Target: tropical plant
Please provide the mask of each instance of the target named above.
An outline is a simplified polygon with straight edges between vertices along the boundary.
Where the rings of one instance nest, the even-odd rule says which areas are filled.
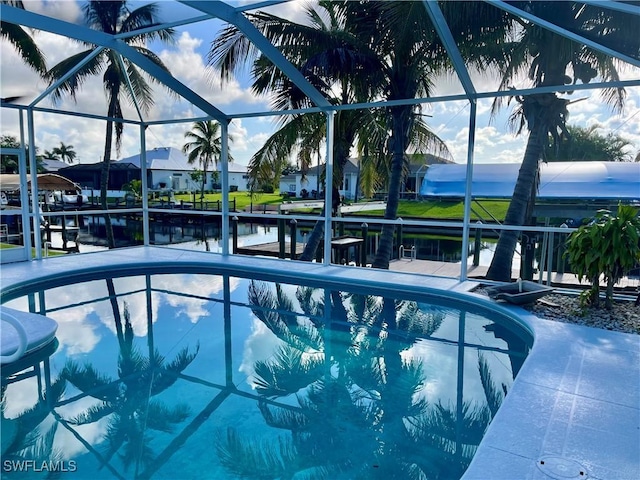
[[[598,132],[600,125],[595,124],[587,128],[577,126],[567,125],[566,130],[557,140],[547,145],[544,151],[544,158],[548,161],[615,161],[620,162],[633,160],[632,154],[627,148],[632,143],[621,136],[611,132],[605,135]]]
[[[560,86],[578,82],[587,83],[598,76],[606,81],[619,79],[615,59],[591,48],[568,39],[531,22],[517,21],[516,38],[507,53],[501,88],[506,89],[511,87],[511,82],[522,72],[526,72],[534,87]],[[511,115],[512,123],[520,133],[526,129],[529,135],[525,152],[509,208],[505,220],[505,224],[519,226],[530,222],[536,195],[540,161],[550,136],[556,138],[566,131],[569,100],[554,93],[539,93],[515,98],[519,107]],[[538,17],[573,32],[579,32],[590,39],[605,44],[614,38],[620,40],[618,47],[637,57],[640,50],[640,41],[637,34],[637,16],[594,5],[586,5],[580,2],[535,1],[526,3],[527,10]],[[502,229],[492,261],[487,273],[487,278],[500,281],[510,281],[512,261],[520,231]],[[617,109],[622,109],[625,96],[624,89],[606,89],[603,98]],[[501,106],[500,98],[494,104],[494,112]]]
[[[220,134],[220,124],[214,121],[208,120],[206,121],[198,121],[193,124],[191,130],[184,135],[189,141],[183,145],[182,149],[183,153],[187,154],[187,160],[189,164],[199,163],[202,172],[201,181],[201,199],[204,199],[204,192],[207,179],[207,170],[213,165],[218,165],[222,155],[222,140]],[[230,153],[228,154],[228,162],[234,161]],[[233,137],[229,135],[229,141],[233,142]]]
[[[581,301],[583,305],[599,306],[599,293],[600,277],[606,282],[605,305],[609,310],[612,306],[614,285],[640,261],[640,220],[637,209],[633,206],[620,204],[616,215],[607,210],[600,210],[591,222],[581,226],[575,231],[570,234],[567,240],[567,253],[572,270],[581,282],[585,278],[591,282],[591,288],[581,294]]]
[[[16,155],[10,155],[4,154],[1,155],[0,168],[0,173],[11,173],[15,174],[19,173],[18,159]],[[7,135],[0,135],[0,147],[10,149],[21,149],[22,145],[15,136]],[[36,167],[38,172],[44,172],[45,170],[42,164],[43,156],[38,154],[40,148],[36,146],[35,149]],[[29,146],[26,144],[25,151],[27,159],[29,155]],[[27,162],[26,167],[28,174],[30,170],[30,162]]]
[[[125,301],[123,324],[116,304],[114,312],[115,324],[119,347],[118,366],[118,381],[98,372],[91,364],[80,365],[72,360],[68,360],[61,374],[63,378],[82,392],[100,401],[100,403],[68,420],[69,424],[84,425],[108,418],[108,424],[105,437],[107,449],[103,454],[107,462],[118,452],[126,470],[134,462],[141,462],[143,466],[149,466],[154,459],[153,450],[149,445],[148,431],[152,430],[160,432],[172,432],[176,424],[185,420],[189,413],[188,405],[177,403],[170,407],[153,398],[163,392],[175,383],[179,375],[196,357],[198,350],[191,352],[186,347],[178,352],[174,360],[166,362],[164,357],[156,349],[147,358],[134,346],[134,334],[127,305]],[[117,302],[112,296],[112,304]],[[113,291],[112,283],[108,289]]]
[[[59,156],[63,162],[72,163],[76,157],[76,153],[73,149],[73,145],[66,145],[62,142],[60,142],[60,146],[53,149],[53,153]]]
[[[100,198],[102,210],[108,209],[107,194],[110,164],[115,130],[115,141],[116,153],[120,149],[123,130],[123,123],[116,120],[124,118],[121,100],[124,95],[130,102],[135,100],[142,112],[147,112],[153,104],[152,89],[141,70],[132,62],[114,50],[106,48],[90,59],[94,49],[94,45],[88,45],[87,49],[75,54],[52,67],[46,74],[51,85],[57,85],[52,94],[53,101],[59,101],[63,95],[69,95],[74,99],[81,86],[91,77],[103,72],[102,81],[108,103],[105,142],[100,181]],[[90,28],[112,35],[121,35],[120,41],[125,42],[158,67],[169,72],[159,57],[145,46],[146,42],[157,40],[168,42],[173,40],[174,30],[170,28],[153,28],[162,25],[158,19],[158,4],[152,3],[143,5],[131,11],[126,0],[110,1],[91,0],[82,7],[85,19]],[[105,223],[109,248],[115,248],[115,242],[109,214],[105,213]],[[149,77],[151,81],[156,82],[155,77]]]
[[[122,189],[129,195],[133,196],[136,199],[142,199],[142,181],[135,179],[123,185]]]
[[[10,42],[18,52],[26,64],[41,75],[46,74],[46,67],[44,57],[37,45],[31,37],[21,26],[0,20],[0,36]],[[19,8],[24,9],[24,2],[17,0],[2,0],[1,3]]]

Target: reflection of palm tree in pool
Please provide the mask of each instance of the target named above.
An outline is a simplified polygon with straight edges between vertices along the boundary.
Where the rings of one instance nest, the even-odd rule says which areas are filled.
[[[42,430],[45,421],[52,411],[50,406],[61,400],[66,384],[64,379],[59,379],[38,397],[38,402],[15,418],[5,418],[5,399],[4,395],[6,388],[3,384],[0,403],[2,431],[1,439],[2,445],[1,455],[4,467],[5,462],[33,461],[40,466],[45,462],[57,462],[62,461],[62,453],[53,449],[53,443],[59,422],[53,422],[43,435]],[[30,478],[27,472],[17,470],[3,470],[2,478]],[[33,478],[46,478],[54,476],[53,474],[44,477],[42,472],[34,472]]]
[[[151,430],[162,432],[172,432],[175,425],[185,420],[190,412],[185,403],[169,406],[151,398],[164,391],[174,384],[180,374],[193,360],[197,354],[197,350],[191,353],[187,347],[181,350],[173,361],[166,363],[164,357],[156,350],[148,357],[139,352],[134,343],[134,334],[126,301],[124,307],[124,323],[120,321],[120,315],[116,315],[116,332],[119,344],[118,373],[119,379],[113,379],[96,371],[90,363],[82,366],[69,359],[60,375],[82,392],[102,402],[92,407],[69,421],[70,424],[82,425],[96,422],[110,416],[105,437],[107,448],[104,454],[105,460],[109,461],[113,455],[119,452],[125,469],[132,464],[147,466],[154,459],[146,431]]]
[[[297,300],[306,318],[301,322],[292,300],[281,286],[276,284],[275,291],[258,282],[251,282],[248,302],[253,305],[253,312],[283,343],[270,360],[254,364],[256,390],[264,397],[259,405],[263,416],[269,426],[291,431],[291,436],[280,436],[277,442],[244,437],[231,427],[217,446],[221,461],[233,473],[243,476],[261,475],[286,478],[300,472],[320,478],[399,478],[450,477],[452,471],[464,472],[491,418],[488,406],[475,406],[465,402],[460,417],[455,411],[440,404],[430,405],[418,395],[423,386],[422,364],[405,358],[401,355],[419,339],[431,336],[441,326],[444,316],[440,310],[426,311],[413,302],[334,292],[327,297],[314,295],[315,290],[300,286],[296,291]],[[297,400],[297,407],[275,404],[268,399],[286,398]],[[325,308],[331,308],[332,330],[324,329]],[[461,422],[468,430],[460,440],[458,431]],[[349,339],[338,335],[342,329]],[[493,385],[489,376],[486,383]],[[325,306],[325,297],[331,304]]]

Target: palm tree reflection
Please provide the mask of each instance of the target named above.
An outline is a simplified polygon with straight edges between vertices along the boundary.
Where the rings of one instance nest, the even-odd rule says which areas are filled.
[[[445,316],[443,309],[421,309],[416,302],[339,292],[323,293],[308,287],[298,287],[295,296],[304,316],[296,312],[293,299],[279,283],[272,289],[268,284],[252,281],[249,291],[249,301],[253,312],[283,343],[269,360],[256,362],[254,366],[254,385],[260,396],[259,407],[267,426],[290,432],[274,439],[249,437],[230,427],[216,446],[221,463],[236,476],[255,478],[397,478],[408,479],[439,478],[459,478],[465,471],[502,397],[495,387],[486,360],[479,355],[480,376],[488,401],[480,403],[465,401],[461,409],[438,402],[431,405],[421,393],[425,385],[423,363],[405,354],[418,340],[430,337],[440,328]]]
[[[41,465],[46,462],[59,462],[63,460],[62,453],[56,450],[53,445],[58,423],[47,421],[51,413],[51,406],[62,398],[66,385],[64,379],[59,379],[53,383],[45,390],[39,393],[37,403],[14,418],[5,418],[5,411],[6,403],[5,394],[4,376],[0,402],[2,433],[1,437],[2,445],[1,454],[4,468],[9,461],[9,465],[17,465],[29,460],[36,465]],[[31,475],[23,470],[3,468],[2,478],[49,478],[55,476],[55,472],[44,476],[42,472],[31,472]]]
[[[148,466],[154,459],[153,451],[149,446],[150,439],[149,430],[172,433],[176,425],[185,420],[190,413],[187,404],[177,403],[169,406],[153,397],[168,389],[178,379],[178,375],[193,361],[197,354],[198,346],[193,353],[187,347],[183,348],[173,360],[167,363],[164,357],[155,349],[149,356],[143,355],[134,344],[134,334],[126,301],[124,307],[124,325],[120,322],[116,322],[117,337],[119,345],[118,368],[118,380],[100,373],[90,364],[81,365],[70,359],[61,373],[61,377],[85,394],[101,401],[77,417],[67,420],[72,425],[83,425],[93,423],[108,417],[108,422],[105,437],[106,448],[102,455],[108,462],[117,452],[126,471],[134,462],[137,469]]]

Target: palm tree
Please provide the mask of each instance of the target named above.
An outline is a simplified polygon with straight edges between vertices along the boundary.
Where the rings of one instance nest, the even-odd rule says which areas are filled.
[[[602,134],[597,130],[603,127],[597,123],[586,128],[575,125],[567,125],[565,134],[561,135],[559,139],[545,146],[543,158],[547,161],[617,161],[621,162],[634,160],[631,153],[625,149],[633,143],[623,137],[614,133]]]
[[[353,20],[356,30],[356,36],[366,42],[367,48],[374,55],[366,62],[372,67],[361,71],[362,79],[368,82],[371,98],[382,97],[389,101],[403,100],[430,96],[435,76],[453,70],[447,59],[447,54],[422,2],[345,2],[344,6],[347,17]],[[505,22],[503,15],[494,8],[478,2],[449,2],[443,5],[451,31],[466,59],[483,68],[494,58],[492,50],[499,42],[503,35]],[[421,116],[420,106],[408,105],[393,105],[386,109],[389,133],[388,147],[391,157],[391,167],[388,186],[388,198],[384,218],[388,220],[396,220],[405,161],[413,131]],[[375,268],[388,268],[393,246],[394,224],[384,224],[373,264]],[[446,151],[441,143],[431,134],[430,141],[435,150]]]
[[[108,103],[105,142],[100,184],[102,209],[107,210],[107,190],[114,132],[116,151],[120,149],[124,124],[113,120],[123,118],[121,99],[123,95],[130,101],[136,100],[142,112],[146,112],[153,104],[151,87],[136,65],[113,50],[105,49],[87,62],[78,67],[95,50],[91,44],[88,48],[62,61],[46,72],[51,85],[64,78],[52,94],[54,100],[58,100],[64,95],[69,95],[74,99],[81,85],[90,77],[102,73],[103,85]],[[126,0],[110,1],[93,0],[84,5],[83,11],[86,22],[92,28],[111,35],[128,34],[121,39],[159,67],[168,72],[168,70],[159,57],[144,45],[153,40],[172,41],[174,32],[172,28],[152,29],[161,24],[158,20],[158,5],[154,3],[144,5],[130,11]],[[105,214],[108,248],[115,248],[115,241],[109,215]],[[127,81],[131,83],[132,91],[128,87]],[[120,61],[124,62],[125,71]],[[73,72],[68,78],[69,72]]]
[[[517,38],[510,48],[500,88],[509,88],[511,79],[526,71],[534,87],[558,86],[578,82],[587,83],[597,76],[606,81],[619,80],[615,59],[529,22],[518,22]],[[505,219],[505,224],[520,226],[530,222],[536,194],[540,160],[550,136],[557,137],[566,130],[569,100],[554,93],[544,93],[515,98],[519,106],[510,117],[520,133],[526,128],[529,135],[525,152],[512,198]],[[577,2],[562,2],[540,1],[527,3],[527,8],[535,15],[571,31],[583,33],[590,39],[605,43],[627,38],[619,45],[622,49],[637,57],[640,51],[640,41],[637,34],[637,16]],[[520,231],[502,230],[491,264],[487,273],[487,278],[499,281],[510,281],[513,256]],[[604,91],[604,99],[618,110],[623,106],[625,95],[623,89],[609,89]],[[494,110],[501,106],[497,100],[494,104]]]
[[[66,145],[62,142],[60,142],[60,147],[54,147],[53,152],[58,155],[63,162],[72,163],[76,157],[76,153],[73,149],[73,145]]]
[[[44,150],[42,157],[43,159],[48,160],[60,160],[60,157],[55,148],[51,151],[47,150]]]
[[[44,57],[41,51],[31,37],[21,26],[9,23],[4,21],[0,21],[0,36],[8,40],[18,52],[26,64],[41,75],[46,74],[46,67]],[[17,0],[2,0],[2,3],[15,7],[24,9],[24,2]]]
[[[309,7],[306,12],[309,24],[303,25],[261,12],[251,15],[250,19],[272,43],[276,44],[284,54],[331,103],[340,104],[370,101],[376,92],[371,91],[369,74],[374,75],[380,70],[380,59],[359,26],[358,3],[352,11],[345,7],[351,2],[320,1],[317,8]],[[269,166],[283,164],[297,149],[299,164],[304,172],[318,151],[324,136],[324,114],[291,115],[282,120],[282,126],[252,158],[250,171],[257,176],[268,170],[274,171]],[[334,124],[333,157],[335,166],[331,186],[336,195],[342,181],[342,173],[352,147],[358,137],[365,140],[370,151],[381,152],[385,150],[388,125],[382,120],[385,112],[378,110],[344,110],[336,113]],[[254,90],[259,93],[273,93],[273,107],[280,109],[297,109],[311,106],[310,100],[264,56],[258,56],[253,62]],[[245,65],[246,60],[257,57],[256,50],[236,27],[229,25],[213,43],[209,56],[211,64],[220,67],[224,78]],[[418,148],[425,148],[437,144],[444,151],[444,145],[425,128],[425,124],[418,118],[408,132],[407,146],[412,143]],[[300,259],[310,261],[314,257],[325,227],[323,222],[317,222]]]
[[[220,134],[220,124],[214,121],[209,120],[207,121],[198,121],[193,124],[191,130],[185,133],[184,137],[190,140],[182,146],[183,153],[188,154],[188,164],[199,163],[203,172],[202,176],[201,199],[204,200],[204,191],[207,178],[207,171],[210,166],[215,165],[217,166],[222,154],[222,140]],[[228,158],[229,162],[234,161],[229,153]],[[229,142],[233,141],[232,136],[229,136]]]

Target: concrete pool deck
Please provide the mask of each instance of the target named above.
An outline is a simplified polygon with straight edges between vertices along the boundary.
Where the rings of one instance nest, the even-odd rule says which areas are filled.
[[[515,318],[534,334],[534,346],[484,438],[464,478],[473,480],[498,479],[509,480],[563,478],[592,478],[604,480],[640,479],[640,336],[544,320],[518,307],[506,306],[467,292],[476,283],[445,278],[360,268],[294,262],[265,258],[221,255],[157,247],[135,247],[116,250],[2,265],[0,280],[2,302],[6,300],[24,284],[48,286],[61,278],[67,283],[71,274],[76,281],[93,271],[143,271],[157,266],[174,263],[195,269],[204,264],[225,273],[258,275],[265,279],[281,277],[283,272],[294,281],[315,281],[329,286],[356,283],[397,292],[399,284],[405,292],[471,299],[473,303],[487,306]]]

